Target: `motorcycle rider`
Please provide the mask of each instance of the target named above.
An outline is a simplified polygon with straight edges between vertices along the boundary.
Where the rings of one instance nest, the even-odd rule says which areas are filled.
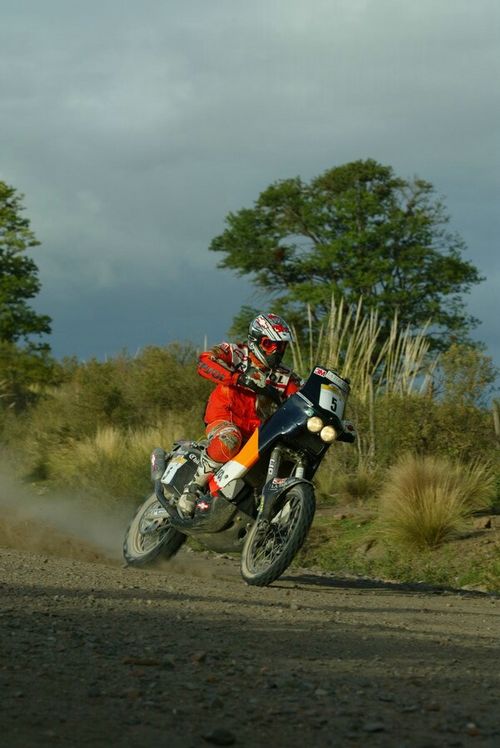
[[[223,342],[200,354],[197,373],[217,384],[208,399],[204,417],[208,442],[202,454],[197,471],[192,481],[187,484],[178,502],[178,510],[184,516],[192,516],[200,492],[219,468],[238,453],[242,445],[260,424],[272,411],[272,403],[280,404],[299,389],[301,381],[297,374],[281,364],[287,345],[293,340],[291,331],[287,323],[275,313],[258,314],[250,323],[246,342],[233,343]]]

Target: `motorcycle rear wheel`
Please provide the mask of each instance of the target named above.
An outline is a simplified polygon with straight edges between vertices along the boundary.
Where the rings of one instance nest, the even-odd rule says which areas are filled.
[[[244,544],[241,560],[241,575],[248,585],[267,586],[280,577],[290,564],[303,544],[312,523],[315,511],[315,499],[312,487],[306,484],[297,484],[287,492],[284,503],[269,523],[256,522],[250,530]]]
[[[154,529],[155,517],[155,512],[161,509],[161,505],[155,494],[152,494],[137,510],[126,531],[123,546],[123,556],[128,566],[141,567],[162,559],[168,559],[175,555],[186,539],[186,536],[172,527],[167,519],[158,529]]]

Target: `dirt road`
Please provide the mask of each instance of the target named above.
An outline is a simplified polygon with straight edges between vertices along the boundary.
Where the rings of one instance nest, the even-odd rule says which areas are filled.
[[[437,593],[345,579],[295,570],[268,589],[249,588],[240,580],[237,561],[182,550],[178,560],[148,572],[121,568],[121,564],[100,558],[77,560],[11,548],[0,550],[1,612],[1,744],[6,748],[40,746],[194,747],[216,745],[293,747],[316,746],[499,746],[500,599],[485,595]]]

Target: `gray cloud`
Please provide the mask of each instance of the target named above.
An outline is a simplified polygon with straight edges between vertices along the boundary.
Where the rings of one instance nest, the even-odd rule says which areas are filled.
[[[37,304],[54,318],[53,346],[56,353],[99,354],[160,340],[224,335],[241,303],[251,302],[255,293],[249,282],[216,270],[217,257],[206,251],[211,238],[221,231],[226,213],[251,204],[269,182],[298,174],[307,179],[331,166],[369,156],[392,165],[402,176],[418,175],[433,182],[449,208],[453,228],[463,235],[469,248],[467,255],[489,279],[470,295],[470,311],[485,322],[478,333],[500,363],[500,349],[493,325],[500,268],[496,248],[498,229],[499,16],[500,8],[494,0],[423,0],[419,3],[397,0],[255,0],[132,2],[109,0],[79,4],[55,0],[3,0],[0,32],[1,178],[25,192],[28,215],[43,246],[35,252],[44,288]],[[169,320],[160,334],[151,320]]]

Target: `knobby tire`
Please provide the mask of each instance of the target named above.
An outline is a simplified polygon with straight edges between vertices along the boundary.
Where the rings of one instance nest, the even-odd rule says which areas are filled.
[[[288,567],[303,544],[312,523],[315,511],[315,500],[312,486],[305,484],[298,484],[290,489],[286,494],[284,506],[273,518],[269,524],[263,525],[256,522],[251,529],[248,535],[242,552],[241,567],[241,574],[247,584],[255,586],[267,586],[280,577]],[[284,521],[287,510],[289,514],[289,522]]]
[[[149,513],[154,512],[155,507],[160,505],[156,495],[152,494],[137,510],[126,530],[123,548],[123,555],[127,565],[137,567],[150,565],[161,559],[168,559],[175,555],[187,537],[167,523],[163,529],[149,534],[141,534],[141,525],[146,522]]]

